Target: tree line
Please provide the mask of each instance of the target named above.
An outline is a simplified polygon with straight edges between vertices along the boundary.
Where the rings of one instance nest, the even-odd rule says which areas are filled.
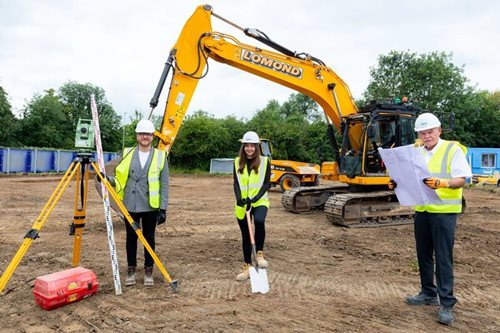
[[[464,67],[455,65],[452,60],[452,54],[437,52],[423,54],[393,51],[387,54],[379,56],[377,64],[370,69],[370,80],[362,98],[355,102],[360,106],[372,100],[407,97],[415,104],[426,110],[437,113],[445,120],[454,114],[454,130],[443,136],[448,139],[458,140],[470,147],[500,147],[500,91],[478,90],[463,74]],[[233,115],[222,118],[217,118],[202,110],[192,112],[185,119],[171,151],[171,164],[175,167],[208,169],[210,159],[216,157],[232,157],[236,155],[240,145],[238,141],[247,130],[255,130],[261,137],[270,139],[274,147],[273,154],[274,158],[314,162],[320,162],[334,158],[326,133],[327,123],[322,111],[314,101],[305,95],[296,93],[290,95],[287,101],[280,103],[274,99],[270,101],[250,119]],[[135,144],[134,126],[143,116],[136,110],[125,125],[106,97],[104,90],[89,83],[83,84],[69,81],[56,90],[51,88],[40,94],[36,94],[25,104],[19,119],[13,114],[6,89],[0,85],[0,147],[41,147],[61,149],[74,149],[75,130],[79,118],[91,118],[89,95],[94,93],[100,116],[100,125],[104,151],[117,151]],[[156,116],[155,122],[159,125],[161,116]]]

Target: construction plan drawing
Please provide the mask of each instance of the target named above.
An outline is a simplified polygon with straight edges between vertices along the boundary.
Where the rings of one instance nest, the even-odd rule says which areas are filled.
[[[399,147],[387,149],[377,148],[380,154],[388,171],[390,178],[394,180],[397,184],[395,191],[397,198],[402,206],[410,206],[443,203],[435,191],[423,183],[423,179],[431,176],[427,168],[424,156],[418,147],[411,145],[407,145]]]

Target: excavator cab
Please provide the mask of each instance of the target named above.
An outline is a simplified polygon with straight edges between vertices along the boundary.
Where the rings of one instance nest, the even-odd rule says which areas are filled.
[[[270,140],[261,138],[261,145],[260,143],[261,155],[269,157],[272,161],[272,146]]]
[[[385,165],[377,149],[382,148],[387,149],[415,143],[414,123],[416,116],[421,110],[414,105],[389,101],[374,101],[359,110],[358,114],[352,114],[342,117],[340,126],[342,138],[340,152],[336,157],[339,169],[339,180],[343,186],[333,184],[327,188],[317,189],[304,189],[286,192],[282,197],[282,204],[288,210],[296,213],[309,211],[315,208],[324,208],[327,219],[334,224],[350,227],[360,227],[405,224],[413,221],[413,207],[401,207],[394,192],[388,189],[387,184],[389,178]],[[331,144],[335,144],[330,130]]]
[[[360,110],[360,113],[354,116],[345,117],[344,122],[345,122],[343,135],[342,148],[340,156],[340,173],[345,175],[350,179],[354,179],[358,177],[381,177],[386,176],[386,169],[378,151],[378,148],[386,149],[411,144],[415,142],[415,133],[413,129],[416,114],[420,109],[412,105],[407,105],[399,103],[393,103],[385,101],[374,101],[369,104]],[[350,129],[359,127],[362,127],[360,142],[363,144],[357,149],[352,149]],[[375,180],[372,185],[377,185]]]

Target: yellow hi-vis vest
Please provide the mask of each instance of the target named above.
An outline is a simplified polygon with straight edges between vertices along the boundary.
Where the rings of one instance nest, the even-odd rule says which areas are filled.
[[[241,199],[252,198],[257,195],[264,183],[266,171],[267,170],[268,158],[264,156],[259,157],[261,160],[258,174],[252,169],[249,175],[246,164],[242,173],[238,173],[239,163],[239,157],[235,158],[234,165],[241,193]],[[252,204],[252,207],[264,206],[269,207],[270,204],[267,191],[258,201]],[[238,219],[244,219],[246,206],[241,207],[235,204],[235,214]]]
[[[428,169],[433,177],[451,179],[451,172],[450,167],[452,156],[457,149],[462,149],[466,154],[467,148],[455,141],[444,141],[435,153],[431,158],[428,164]],[[416,212],[422,212],[426,211],[432,213],[461,213],[462,209],[462,188],[440,188],[435,190],[439,198],[444,202],[441,204],[420,205],[415,207]]]
[[[150,206],[153,208],[159,208],[160,204],[160,174],[163,169],[165,162],[165,152],[157,149],[153,147],[153,157],[148,172],[149,202]],[[135,146],[120,162],[115,169],[115,186],[118,197],[123,201],[124,195],[124,190],[128,179],[130,166],[135,149]]]

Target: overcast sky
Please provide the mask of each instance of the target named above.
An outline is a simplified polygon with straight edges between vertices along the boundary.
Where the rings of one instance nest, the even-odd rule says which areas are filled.
[[[354,97],[360,99],[369,81],[369,68],[377,64],[377,57],[392,50],[425,53],[436,51],[453,52],[453,63],[459,66],[465,65],[464,75],[480,88],[492,91],[500,89],[500,1],[488,0],[354,0],[350,1],[324,0],[274,0],[260,1],[216,0],[204,2],[191,0],[178,1],[156,0],[139,1],[127,0],[0,0],[0,85],[7,91],[16,115],[35,93],[41,94],[50,87],[56,89],[70,80],[80,83],[90,83],[103,88],[109,101],[119,115],[125,115],[126,122],[136,109],[147,116],[150,102],[169,52],[185,22],[199,4],[208,3],[212,5],[215,13],[243,27],[257,28],[263,31],[273,40],[294,51],[306,52],[322,60],[340,75],[349,86]],[[212,61],[207,77],[200,82],[191,102],[188,114],[200,108],[220,118],[231,114],[250,119],[257,109],[262,109],[271,98],[283,103],[293,91],[229,66]],[[224,23],[213,17],[213,30],[228,33],[248,44],[263,46]],[[164,89],[156,114],[162,114],[167,93]]]

